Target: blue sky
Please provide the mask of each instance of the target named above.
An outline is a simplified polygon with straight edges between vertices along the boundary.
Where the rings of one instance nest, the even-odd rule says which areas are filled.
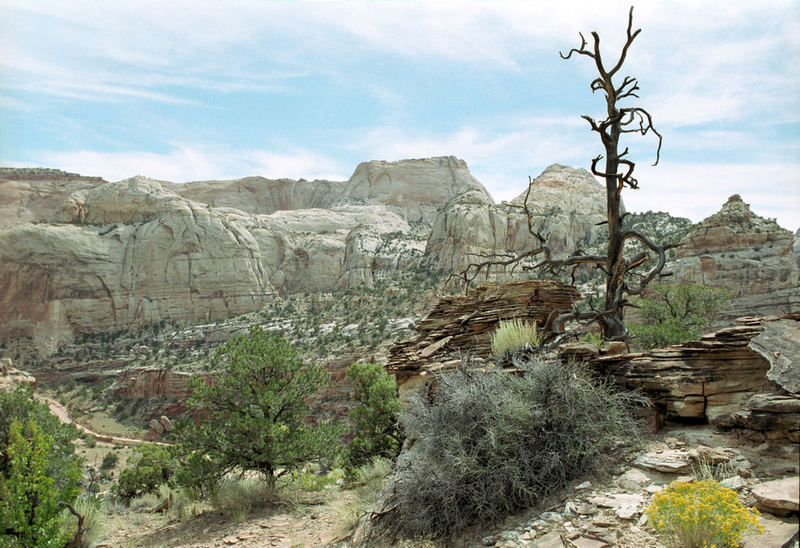
[[[463,159],[496,200],[510,199],[524,190],[528,175],[536,176],[551,163],[585,167],[603,149],[580,115],[602,115],[603,99],[588,89],[594,74],[589,58],[560,59],[558,52],[578,45],[578,32],[597,30],[609,61],[623,43],[629,3],[612,1],[450,2],[367,2],[168,1],[0,0],[0,164],[8,166],[45,166],[118,180],[138,174],[178,182],[248,176],[347,179],[359,162],[373,159],[394,160],[452,154]],[[634,26],[644,29],[633,45],[623,72],[639,78],[641,99],[628,104],[647,107],[664,138],[661,163],[653,168],[656,140],[638,137],[628,138],[641,189],[623,194],[628,210],[665,210],[697,221],[717,211],[731,193],[738,193],[759,213],[794,231],[800,226],[800,1],[777,0],[762,4],[738,0],[712,1],[672,0],[640,2],[634,10]]]

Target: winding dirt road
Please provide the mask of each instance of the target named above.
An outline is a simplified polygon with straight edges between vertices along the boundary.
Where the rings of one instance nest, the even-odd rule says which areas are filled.
[[[73,421],[69,415],[68,411],[61,403],[40,394],[35,394],[36,399],[48,405],[51,412],[58,417],[61,422],[65,424],[73,424],[82,432],[91,436],[98,441],[110,443],[131,444],[149,444],[166,446],[171,445],[166,443],[132,438],[119,437],[100,434],[91,430],[85,426]]]

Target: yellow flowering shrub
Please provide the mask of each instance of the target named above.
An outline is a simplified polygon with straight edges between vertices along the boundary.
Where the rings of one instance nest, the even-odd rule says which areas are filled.
[[[688,483],[674,482],[666,489],[656,494],[653,502],[646,511],[649,522],[664,542],[670,546],[692,548],[709,548],[738,547],[742,534],[752,527],[762,533],[763,529],[759,522],[757,509],[745,507],[740,503],[734,491],[724,487],[712,479],[707,479],[702,481]]]

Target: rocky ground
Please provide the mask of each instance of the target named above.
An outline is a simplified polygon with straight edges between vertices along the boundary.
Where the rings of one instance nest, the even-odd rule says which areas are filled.
[[[417,540],[407,542],[406,546],[494,546],[499,547],[580,548],[661,546],[644,514],[654,495],[674,481],[691,481],[710,474],[738,493],[741,503],[759,508],[764,532],[747,534],[744,547],[797,546],[798,518],[798,448],[778,449],[770,445],[752,446],[733,436],[713,432],[708,426],[671,426],[646,440],[643,450],[620,455],[620,463],[609,477],[576,483],[569,492],[542,507],[523,512],[493,526],[472,530],[446,543]],[[241,546],[245,547],[350,546],[347,536],[347,519],[343,510],[355,497],[352,491],[337,489],[328,492],[307,494],[304,503],[263,510],[238,523],[210,510],[188,521],[168,522],[158,515],[139,513],[124,515],[117,529],[98,546],[155,546],[196,547]]]

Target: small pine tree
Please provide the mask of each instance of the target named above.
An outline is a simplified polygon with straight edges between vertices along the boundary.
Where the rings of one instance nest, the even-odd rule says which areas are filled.
[[[354,383],[354,398],[358,403],[349,416],[352,424],[351,431],[354,436],[348,448],[347,457],[350,466],[360,466],[376,456],[395,458],[401,442],[398,430],[398,416],[401,410],[401,404],[398,396],[396,381],[379,364],[363,363],[354,363],[346,370],[347,378]]]
[[[48,460],[53,442],[53,437],[45,433],[35,421],[29,420],[24,429],[20,420],[14,420],[9,429],[8,444],[4,451],[8,461],[8,472],[0,476],[0,540],[2,546],[20,546],[40,548],[60,548],[66,543],[67,537],[61,528],[58,501],[73,503],[79,493],[80,470],[74,460],[69,468],[66,472],[67,483],[58,489],[54,484],[54,480],[47,475]]]
[[[216,350],[212,361],[217,373],[213,383],[205,384],[198,376],[189,381],[192,394],[186,406],[195,412],[195,420],[186,420],[179,424],[177,435],[187,454],[195,451],[208,458],[213,465],[206,467],[206,473],[220,477],[234,469],[260,472],[272,488],[277,478],[307,462],[333,456],[345,426],[337,423],[322,421],[315,425],[307,423],[309,399],[329,383],[329,374],[318,364],[305,364],[297,351],[281,336],[265,332],[259,325],[252,325],[248,334],[235,336]]]

